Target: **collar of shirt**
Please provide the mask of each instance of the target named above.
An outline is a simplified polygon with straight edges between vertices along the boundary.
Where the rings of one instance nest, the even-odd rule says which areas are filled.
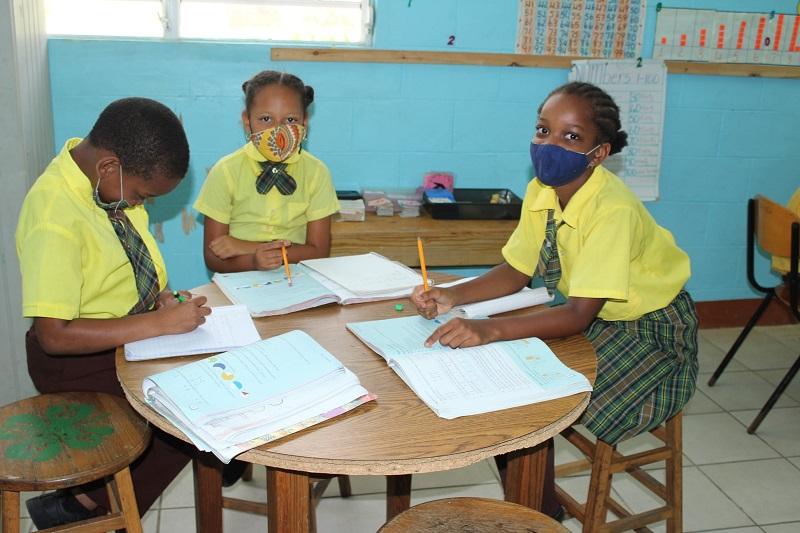
[[[555,219],[573,228],[577,226],[579,215],[583,210],[587,203],[591,201],[607,181],[609,171],[599,164],[595,169],[589,179],[574,193],[563,213],[559,202],[555,188],[538,183],[540,191],[536,196],[529,209],[533,211],[544,211],[553,209]]]
[[[91,208],[97,207],[94,201],[93,194],[93,188],[90,180],[79,167],[72,157],[70,150],[79,144],[82,140],[81,138],[70,138],[66,142],[62,150],[58,156],[60,169],[69,188],[85,205]]]

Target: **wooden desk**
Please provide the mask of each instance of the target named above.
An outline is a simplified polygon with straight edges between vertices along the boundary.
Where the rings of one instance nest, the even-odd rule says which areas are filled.
[[[402,218],[396,215],[391,217],[381,217],[369,212],[364,222],[332,222],[332,256],[359,254],[374,251],[410,266],[419,267],[416,237],[421,236],[424,242],[426,263],[429,267],[452,266],[495,266],[503,261],[501,250],[517,225],[518,220],[449,220],[433,219],[424,212],[420,217]]]
[[[411,314],[408,304],[403,312],[394,311],[394,300],[348,306],[330,305],[287,315],[256,319],[256,325],[263,338],[295,329],[305,330],[357,375],[365,388],[379,396],[377,400],[361,406],[346,414],[242,454],[239,459],[267,466],[269,532],[308,532],[309,490],[309,473],[387,476],[387,520],[409,507],[410,500],[411,474],[446,470],[466,466],[499,454],[509,453],[505,500],[539,509],[546,453],[545,442],[573,423],[585,409],[589,399],[588,393],[522,407],[450,420],[439,418],[410,390],[385,362],[345,329],[346,322],[394,317]],[[196,359],[203,356],[177,358],[140,362],[126,362],[120,348],[116,360],[118,377],[132,407],[158,427],[180,438],[187,439],[167,421],[146,405],[140,386],[144,377]],[[194,463],[196,508],[198,532],[222,531],[221,464],[210,454],[202,454]],[[563,362],[594,381],[596,368],[595,353],[590,343],[581,335],[548,343]],[[192,292],[208,295],[211,305],[226,304],[227,300],[214,285],[206,285]]]

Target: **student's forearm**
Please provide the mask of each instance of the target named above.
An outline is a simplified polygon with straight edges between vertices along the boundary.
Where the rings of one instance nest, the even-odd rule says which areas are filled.
[[[500,297],[517,292],[528,284],[530,278],[504,262],[494,267],[486,273],[472,281],[456,286],[454,306]]]
[[[226,273],[248,271],[257,270],[254,261],[254,255],[250,254],[237,256],[226,259],[222,259],[208,250],[205,255],[205,263],[208,269],[214,272]]]
[[[47,353],[57,355],[68,355],[92,353],[111,349],[129,342],[165,334],[165,328],[158,312],[149,312],[120,318],[106,319],[95,319],[81,318],[68,321],[58,321],[50,319],[35,319],[37,337],[42,347]]]
[[[602,306],[604,300],[593,300],[587,299],[581,304],[571,301],[559,306],[544,308],[522,316],[490,319],[493,341],[508,340],[530,337],[538,337],[544,339],[564,337],[582,333],[592,322]]]
[[[330,254],[330,245],[316,245],[308,243],[303,245],[297,244],[292,244],[292,246],[286,248],[288,259],[290,263],[297,263],[303,260],[328,257]]]

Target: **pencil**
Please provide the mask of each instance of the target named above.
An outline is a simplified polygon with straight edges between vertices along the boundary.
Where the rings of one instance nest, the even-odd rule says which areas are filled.
[[[289,286],[292,286],[292,279],[285,246],[282,246],[281,249],[282,256],[284,265]]]
[[[419,259],[423,280],[423,285],[424,291],[428,291],[429,287],[426,268],[422,241],[420,237],[418,237],[417,240]]]

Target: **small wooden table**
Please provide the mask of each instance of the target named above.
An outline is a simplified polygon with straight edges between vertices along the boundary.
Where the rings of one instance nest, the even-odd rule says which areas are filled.
[[[505,497],[509,501],[540,510],[547,441],[572,424],[584,410],[589,400],[588,393],[522,407],[450,420],[438,418],[380,358],[344,328],[347,322],[396,317],[413,313],[410,304],[401,313],[395,310],[396,300],[347,306],[330,305],[291,314],[255,320],[259,333],[265,338],[296,329],[305,330],[357,375],[365,388],[378,396],[377,400],[363,405],[346,414],[242,454],[238,459],[267,466],[268,532],[308,532],[309,498],[309,477],[312,473],[387,476],[387,521],[408,508],[410,503],[411,474],[447,470],[470,465],[498,454],[509,453]],[[187,438],[144,402],[141,386],[144,377],[195,360],[201,356],[166,359],[142,362],[126,362],[122,349],[117,349],[117,373],[129,402],[145,418],[160,428],[180,438]],[[209,453],[194,461],[196,511],[198,530],[202,532],[222,531],[221,464]],[[575,336],[547,343],[564,363],[594,381],[596,368],[595,352],[584,336]],[[209,297],[210,306],[229,303],[214,284],[209,284],[192,291]]]
[[[419,267],[416,237],[420,237],[424,240],[426,265],[430,267],[453,266],[495,266],[503,261],[501,250],[518,224],[518,220],[454,220],[434,219],[424,212],[419,217],[403,218],[397,216],[381,217],[369,212],[364,222],[332,222],[332,256],[360,254],[373,251],[413,267]]]

